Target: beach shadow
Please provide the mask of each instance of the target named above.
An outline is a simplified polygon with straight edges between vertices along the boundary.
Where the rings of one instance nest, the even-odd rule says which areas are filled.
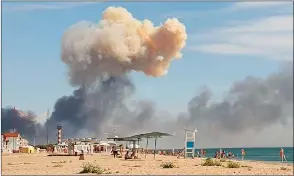
[[[146,160],[138,159],[126,159],[128,160],[122,159],[118,159],[121,161],[144,161]]]
[[[25,162],[22,164],[36,164],[33,162]]]

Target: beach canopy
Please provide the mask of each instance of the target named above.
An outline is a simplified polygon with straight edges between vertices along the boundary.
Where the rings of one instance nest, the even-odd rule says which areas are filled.
[[[151,133],[146,133],[135,135],[128,138],[132,138],[137,139],[148,138],[160,138],[166,136],[172,136],[171,134],[160,132],[149,132]]]
[[[113,137],[115,138],[107,138],[109,141],[111,139],[115,141],[137,141],[137,138],[125,137],[119,137],[121,138],[117,137]]]
[[[148,132],[150,133],[145,133],[132,136],[128,137],[130,138],[140,140],[143,138],[146,138],[147,139],[146,144],[146,149],[147,151],[148,143],[148,139],[150,138],[154,138],[155,140],[155,150],[156,150],[157,139],[160,138],[167,136],[172,136],[171,134],[160,132]],[[154,160],[155,158],[155,151],[154,152]],[[145,152],[145,159],[146,157],[146,150]]]
[[[111,139],[115,141],[132,141],[133,143],[133,147],[136,145],[134,145],[137,140],[139,145],[139,141],[143,140],[142,139],[142,138],[146,138],[147,139],[146,146],[146,150],[147,150],[148,143],[148,139],[150,138],[154,138],[155,140],[155,150],[156,150],[157,139],[160,138],[167,136],[174,136],[172,135],[167,133],[159,132],[151,132],[147,133],[144,133],[140,134],[127,137],[120,138],[116,137],[112,138],[108,138],[106,139]],[[154,159],[155,157],[155,151],[154,152]],[[146,157],[146,152],[145,153],[145,159]]]

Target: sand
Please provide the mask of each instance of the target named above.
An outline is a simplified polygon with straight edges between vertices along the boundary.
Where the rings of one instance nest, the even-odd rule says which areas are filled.
[[[200,165],[204,162],[204,158],[184,159],[185,158],[178,159],[174,156],[166,156],[156,155],[156,159],[153,159],[153,155],[147,155],[146,160],[143,154],[139,156],[142,159],[130,160],[125,160],[121,158],[114,158],[108,154],[101,154],[85,155],[85,160],[79,160],[79,157],[75,156],[48,156],[45,154],[11,154],[9,155],[2,155],[2,174],[7,175],[20,174],[24,175],[29,174],[40,175],[42,174],[55,175],[78,174],[82,169],[82,165],[87,162],[99,165],[106,174],[147,174],[168,175],[187,174],[216,175],[214,174],[223,175],[267,175],[265,174],[274,175],[293,175],[293,164],[279,163],[272,163],[249,161],[235,161],[241,164],[241,168],[226,168],[227,162],[221,162],[223,166],[204,166]],[[162,168],[161,164],[166,162],[173,162],[177,168]]]

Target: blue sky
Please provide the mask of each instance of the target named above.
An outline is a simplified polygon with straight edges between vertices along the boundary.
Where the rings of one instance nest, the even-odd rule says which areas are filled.
[[[183,58],[173,62],[167,76],[155,79],[139,73],[132,73],[132,78],[137,87],[136,96],[141,99],[147,99],[156,102],[159,110],[168,111],[175,114],[186,109],[187,103],[204,84],[212,89],[215,95],[214,99],[220,99],[224,92],[228,90],[230,86],[234,81],[243,79],[249,75],[264,77],[280,68],[281,61],[292,60],[293,36],[293,8],[292,4],[281,2],[264,3],[260,2],[225,2],[214,3],[210,2],[205,2],[135,3],[130,2],[118,3],[46,3],[36,2],[28,3],[2,2],[2,108],[11,105],[23,110],[31,110],[41,115],[48,107],[52,111],[56,100],[63,95],[69,95],[75,89],[69,85],[67,78],[67,69],[60,59],[61,38],[64,31],[71,25],[82,20],[98,22],[103,11],[109,6],[122,6],[132,13],[137,19],[150,19],[156,26],[169,17],[176,17],[185,24],[188,35],[187,45],[183,51]]]

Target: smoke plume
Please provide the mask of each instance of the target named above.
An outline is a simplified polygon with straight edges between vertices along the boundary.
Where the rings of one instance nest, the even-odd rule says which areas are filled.
[[[140,21],[134,18],[131,13],[121,7],[108,7],[103,13],[102,18],[98,24],[84,21],[78,23],[70,27],[64,34],[62,41],[62,60],[69,68],[70,81],[72,85],[83,86],[94,82],[105,75],[118,76],[133,70],[141,72],[156,77],[165,75],[167,72],[172,60],[176,58],[181,58],[181,49],[185,46],[187,37],[185,26],[175,18],[166,20],[162,26],[154,27],[151,21],[148,20]]]
[[[30,140],[37,136],[37,132],[42,128],[41,125],[35,122],[35,117],[36,117],[33,112],[29,111],[27,114],[15,109],[16,108],[1,108],[1,131],[3,132],[7,132],[17,130],[15,131],[19,132],[25,137]]]
[[[198,128],[197,139],[197,146],[250,146],[274,145],[278,140],[280,144],[290,145],[293,135],[293,69],[290,63],[289,67],[283,68],[279,71],[270,75],[266,78],[260,78],[249,76],[243,80],[234,82],[222,101],[213,101],[213,93],[207,87],[190,100],[187,105],[187,112],[179,114],[178,117],[165,113],[160,114],[157,110],[154,102],[144,100],[134,101],[131,95],[136,90],[130,79],[126,76],[113,77],[97,85],[97,89],[88,92],[84,89],[80,88],[74,91],[73,95],[61,97],[55,104],[55,110],[50,118],[47,122],[49,129],[49,137],[52,142],[56,142],[56,125],[63,125],[63,134],[65,138],[76,137],[97,137],[98,132],[105,132],[112,133],[113,124],[117,127],[115,133],[119,136],[132,135],[138,133],[154,131],[162,131],[176,134],[177,136],[160,140],[159,145],[166,146],[183,147],[182,143],[184,137],[183,128]],[[44,142],[45,136],[44,129],[40,130],[34,122],[22,117],[17,113],[10,109],[2,109],[2,132],[15,128],[27,137],[35,134],[38,129],[42,132],[36,142],[40,141]],[[271,134],[270,139],[267,134]]]
[[[66,31],[62,39],[62,47],[61,60],[68,66],[70,82],[73,86],[80,87],[70,96],[66,96],[59,99],[55,105],[55,109],[47,125],[52,128],[57,124],[67,127],[63,130],[66,137],[74,137],[84,135],[96,135],[106,128],[111,128],[109,124],[126,122],[126,127],[133,126],[133,130],[140,129],[140,124],[149,120],[154,113],[154,109],[153,104],[143,101],[131,106],[129,103],[135,88],[130,79],[126,74],[131,71],[138,71],[154,77],[162,76],[166,74],[172,59],[181,58],[181,50],[185,45],[187,37],[185,26],[175,18],[166,20],[161,26],[154,27],[151,21],[148,20],[140,21],[136,19],[125,9],[121,7],[109,7],[103,13],[102,18],[98,24],[83,21],[72,26]]]
[[[190,101],[188,106],[190,119],[189,119],[191,123],[201,124],[201,128],[215,129],[217,131],[225,131],[229,133],[237,133],[246,130],[250,130],[259,131],[273,124],[280,123],[284,125],[289,117],[293,117],[293,70],[292,65],[271,75],[264,79],[248,76],[244,80],[235,82],[230,89],[226,97],[219,103],[211,102],[211,92],[206,89]]]
[[[72,95],[62,97],[57,100],[51,118],[44,124],[48,128],[50,141],[56,141],[56,125],[63,125],[63,138],[84,137],[97,137],[98,133],[105,132],[113,134],[113,126],[117,126],[115,132],[117,136],[126,136],[144,132],[157,131],[168,132],[176,136],[162,140],[161,145],[168,147],[183,147],[182,143],[184,136],[184,128],[198,128],[197,139],[197,145],[208,146],[244,146],[249,143],[256,146],[262,143],[270,145],[272,140],[285,138],[287,145],[292,137],[279,137],[285,134],[292,134],[293,126],[289,125],[293,119],[293,72],[292,63],[266,78],[247,77],[243,80],[235,82],[228,91],[226,96],[220,101],[213,101],[213,92],[207,87],[190,100],[187,104],[187,112],[181,113],[175,117],[167,113],[159,113],[154,102],[145,100],[134,100],[132,95],[135,91],[135,86],[126,73],[133,71],[138,71],[154,77],[165,75],[172,60],[181,57],[181,50],[185,45],[187,37],[185,26],[176,19],[168,19],[160,26],[155,28],[149,20],[140,21],[136,19],[124,8],[109,7],[104,11],[101,21],[97,24],[89,22],[80,22],[70,27],[64,34],[62,41],[62,48],[61,59],[69,67],[69,80],[71,85],[77,87]],[[36,126],[22,130],[26,126],[30,126],[31,122],[26,125],[13,126],[27,135],[34,133]],[[4,119],[9,119],[12,115],[1,112]],[[273,134],[271,139],[266,138],[269,132]],[[280,131],[274,133],[269,130],[280,129]],[[7,124],[7,128],[12,128],[12,126]],[[28,123],[21,120],[21,124]],[[254,143],[254,138],[258,141]]]

